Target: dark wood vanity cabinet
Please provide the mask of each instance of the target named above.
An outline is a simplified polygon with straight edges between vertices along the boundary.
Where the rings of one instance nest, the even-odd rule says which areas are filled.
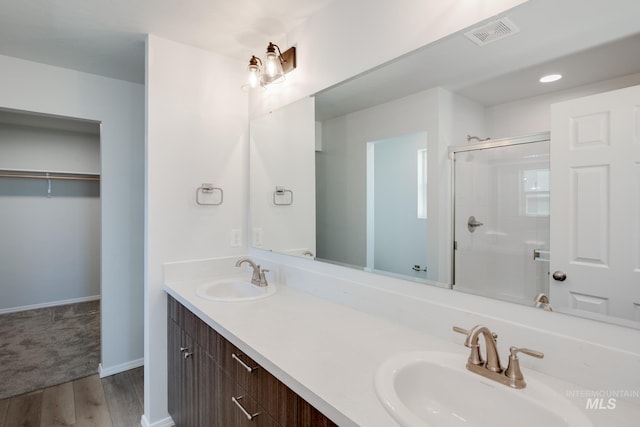
[[[168,295],[168,386],[169,412],[177,427],[333,427],[338,426],[312,406],[174,299]]]
[[[215,384],[215,365],[212,358],[197,344],[189,334],[174,322],[170,321],[168,327],[168,348],[173,351],[168,351],[168,388],[169,392],[168,399],[169,411],[176,425],[192,427],[209,425],[206,421],[212,417],[214,406],[210,404],[214,392],[207,387],[208,383]]]

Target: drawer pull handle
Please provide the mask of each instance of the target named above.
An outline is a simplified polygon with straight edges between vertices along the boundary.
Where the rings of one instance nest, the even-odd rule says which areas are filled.
[[[249,366],[240,359],[239,356],[233,353],[231,355],[234,360],[235,360],[243,367],[249,372],[252,372],[258,368],[259,367],[253,367],[253,368]]]
[[[185,352],[184,355],[184,359],[186,359],[190,358],[193,354],[192,352]]]
[[[184,352],[188,350],[188,347],[180,347],[180,352]]]
[[[244,408],[240,402],[240,400],[244,398],[244,396],[243,396],[236,397],[231,397],[232,402],[240,409],[250,422],[252,420],[260,414],[260,412],[255,413],[251,414]]]

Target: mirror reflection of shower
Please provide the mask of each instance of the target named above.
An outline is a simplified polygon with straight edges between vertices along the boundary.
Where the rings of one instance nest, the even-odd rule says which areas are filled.
[[[548,294],[549,250],[549,134],[540,134],[528,137],[488,141],[456,147],[451,150],[453,159],[454,177],[454,279],[453,289],[533,306],[539,294]]]

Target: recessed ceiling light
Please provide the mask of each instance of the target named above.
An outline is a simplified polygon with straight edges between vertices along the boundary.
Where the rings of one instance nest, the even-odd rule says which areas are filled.
[[[544,76],[538,80],[543,83],[547,83],[556,81],[561,79],[562,77],[562,75],[558,74],[552,74]]]

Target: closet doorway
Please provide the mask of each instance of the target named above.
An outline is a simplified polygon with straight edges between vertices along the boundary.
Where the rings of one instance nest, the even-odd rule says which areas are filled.
[[[101,268],[100,245],[100,122],[0,109],[0,300],[0,385],[0,399],[69,381],[97,373],[100,360],[100,272]]]

